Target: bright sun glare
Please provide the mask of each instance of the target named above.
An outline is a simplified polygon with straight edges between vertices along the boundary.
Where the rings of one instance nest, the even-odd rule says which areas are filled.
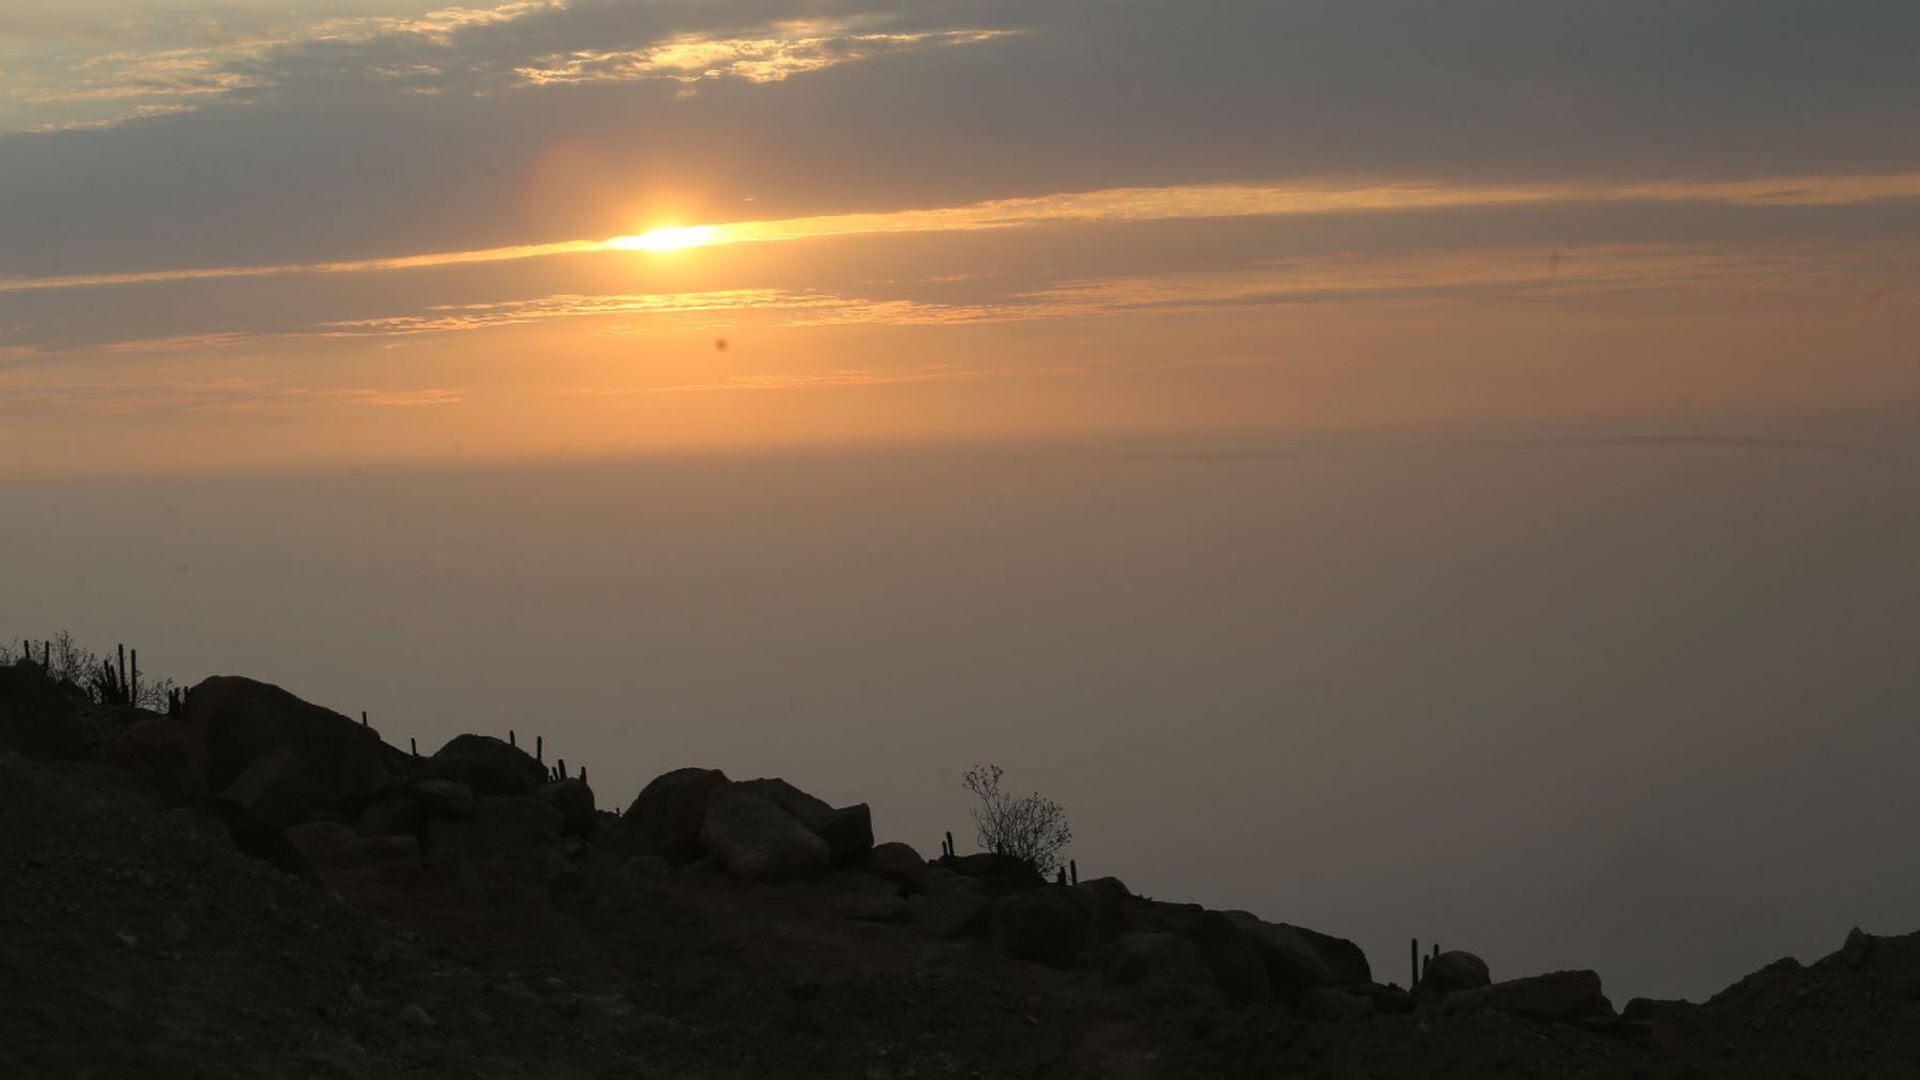
[[[715,226],[662,226],[637,235],[617,237],[610,242],[610,246],[623,250],[639,250],[659,252],[672,251],[705,245],[714,241],[718,231]]]

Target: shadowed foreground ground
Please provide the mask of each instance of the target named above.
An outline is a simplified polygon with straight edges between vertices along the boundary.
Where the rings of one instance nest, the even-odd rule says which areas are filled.
[[[1909,1077],[1920,1056],[1920,939],[1850,936],[1842,951],[1809,967],[1781,960],[1701,1005],[1633,1001],[1617,1014],[1591,973],[1449,987],[1384,987],[1345,941],[1281,923],[1130,895],[1118,881],[1047,886],[976,858],[926,861],[896,845],[874,846],[864,807],[830,809],[781,784],[733,784],[714,773],[665,778],[620,816],[594,809],[589,788],[494,740],[469,739],[418,762],[357,724],[246,679],[203,682],[179,719],[90,704],[25,665],[1,669],[0,788],[0,1072],[7,1077],[917,1077]]]

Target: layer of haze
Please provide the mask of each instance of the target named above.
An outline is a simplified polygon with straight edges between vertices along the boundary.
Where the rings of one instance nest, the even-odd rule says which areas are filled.
[[[70,630],[99,645],[129,640],[157,672],[255,674],[429,744],[461,729],[540,731],[618,804],[656,770],[698,761],[875,804],[882,832],[931,848],[942,829],[965,834],[958,770],[987,758],[1070,807],[1081,865],[1154,894],[1244,907],[1358,936],[1391,978],[1410,935],[1478,949],[1503,973],[1597,965],[1615,994],[1701,994],[1782,953],[1817,956],[1848,929],[1915,930],[1920,878],[1911,868],[1920,522],[1911,471],[1920,423],[1920,7],[1908,1],[1505,0],[495,0],[13,0],[0,11],[0,586],[0,635]]]
[[[621,807],[652,774],[689,763],[790,778],[834,801],[870,800],[880,834],[932,850],[946,828],[970,841],[959,771],[987,759],[1068,807],[1083,873],[1115,873],[1146,894],[1240,907],[1357,937],[1384,978],[1400,978],[1407,936],[1474,948],[1504,974],[1593,965],[1616,994],[1701,995],[1782,954],[1823,955],[1853,926],[1905,932],[1920,908],[1920,788],[1908,782],[1920,741],[1920,498],[1911,425],[1773,424],[1791,438],[1557,436],[1111,443],[626,464],[317,473],[17,490],[0,529],[0,609],[22,627],[69,626],[93,642],[131,641],[153,672],[264,676],[430,749],[460,730],[544,734],[550,754],[588,765],[603,802]]]

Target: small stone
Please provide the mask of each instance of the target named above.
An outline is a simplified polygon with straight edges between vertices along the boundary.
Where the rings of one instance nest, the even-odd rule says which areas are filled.
[[[114,934],[123,946],[129,949],[137,948],[139,943],[137,936],[129,932],[121,931]]]
[[[423,1030],[430,1030],[437,1026],[435,1019],[420,1006],[416,1004],[409,1004],[400,1010],[399,1016],[401,1020],[413,1027]]]

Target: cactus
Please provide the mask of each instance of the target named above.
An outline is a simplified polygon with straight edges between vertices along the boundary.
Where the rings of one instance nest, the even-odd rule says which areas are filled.
[[[138,689],[138,676],[139,672],[137,660],[137,650],[130,650],[130,674],[127,686],[128,706],[137,707],[139,702]]]
[[[417,761],[419,757],[417,747],[417,740],[411,736],[409,740],[411,756]]]
[[[1070,859],[1068,863],[1068,870],[1071,883],[1077,885],[1078,881],[1077,868],[1077,864],[1074,860]]]
[[[579,778],[583,785],[587,783],[587,771],[583,764],[579,771]]]
[[[544,763],[543,752],[543,748],[544,736],[536,736],[536,761]]]
[[[510,746],[517,748],[517,740],[515,731],[512,729],[509,730],[509,742]]]
[[[1412,938],[1410,946],[1410,985],[1417,985],[1420,980],[1421,972],[1419,943],[1417,938]]]

